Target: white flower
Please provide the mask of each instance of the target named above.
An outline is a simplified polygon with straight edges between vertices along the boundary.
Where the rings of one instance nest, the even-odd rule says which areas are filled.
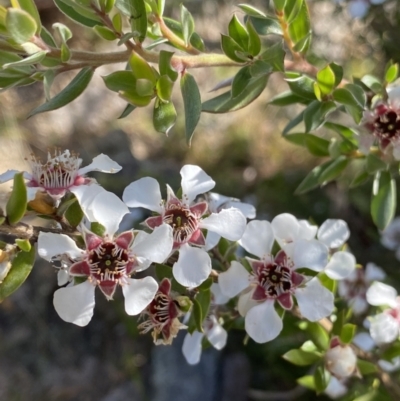
[[[203,323],[203,328],[204,334],[195,330],[192,334],[187,333],[184,339],[182,350],[184,356],[187,362],[192,365],[196,364],[200,361],[202,349],[202,341],[205,336],[210,343],[215,349],[220,350],[225,347],[227,339],[227,333],[220,323],[217,317],[217,305],[221,305],[227,302],[229,298],[225,297],[221,292],[218,284],[214,283],[211,288],[212,294],[212,299],[210,309],[211,311]]]
[[[380,282],[376,282],[371,285],[366,294],[367,301],[370,305],[377,306],[389,306],[389,308],[378,314],[370,318],[371,322],[370,329],[370,333],[372,338],[378,345],[393,342],[399,337],[400,327],[400,299],[397,295],[397,291],[392,287]]]
[[[335,399],[339,398],[343,396],[348,392],[348,388],[339,380],[335,377],[331,376],[329,380],[328,385],[324,391],[324,393],[328,395],[331,399]]]
[[[325,365],[328,371],[339,380],[349,377],[355,373],[357,368],[357,358],[353,349],[350,345],[343,345],[338,342],[328,350],[325,355]],[[334,342],[335,338],[331,341]]]
[[[381,242],[385,247],[391,250],[395,251],[396,258],[400,261],[400,217],[396,217],[382,233]]]
[[[338,292],[341,297],[345,299],[355,315],[359,315],[365,313],[368,308],[368,303],[366,299],[366,292],[373,281],[379,280],[383,280],[386,276],[385,272],[379,267],[373,263],[368,263],[365,268],[365,270],[361,268],[356,269],[345,279],[338,282]]]
[[[28,180],[27,184],[28,202],[34,199],[37,191],[47,192],[53,199],[57,201],[65,195],[67,191],[75,193],[83,186],[87,186],[96,182],[93,178],[88,178],[85,176],[88,172],[97,171],[108,173],[117,173],[122,167],[105,155],[101,154],[93,159],[92,163],[85,167],[80,168],[82,161],[77,154],[71,153],[67,149],[63,152],[56,150],[53,156],[48,152],[48,160],[44,163],[34,156],[27,162],[30,162],[32,173],[24,172],[24,178]],[[10,170],[0,175],[0,184],[11,180],[18,171],[14,170]]]
[[[171,188],[167,185],[167,199],[165,203],[162,199],[159,185],[155,179],[147,177],[138,180],[130,184],[124,191],[123,198],[128,207],[144,207],[160,215],[148,218],[145,222],[150,229],[163,225],[168,225],[173,228],[174,249],[179,251],[179,257],[173,268],[173,275],[180,284],[190,288],[198,286],[207,279],[211,271],[211,260],[205,249],[205,239],[201,230],[206,229],[232,241],[236,241],[240,239],[245,229],[246,219],[240,211],[234,208],[224,209],[205,218],[201,218],[208,210],[207,202],[192,203],[197,195],[207,192],[214,187],[215,183],[199,166],[185,165],[181,170],[182,199],[178,199]]]
[[[321,272],[327,264],[328,258],[328,247],[317,240],[303,238],[312,238],[316,233],[316,229],[300,224],[292,215],[284,214],[276,217],[272,223],[256,220],[249,222],[240,243],[248,252],[258,257],[258,260],[247,258],[252,268],[251,275],[239,262],[233,261],[229,270],[219,274],[219,282],[222,292],[229,297],[233,297],[246,290],[239,299],[239,308],[245,315],[245,328],[250,337],[255,341],[261,343],[270,341],[276,337],[282,329],[282,321],[275,309],[274,304],[276,300],[284,309],[291,309],[293,305],[293,297],[295,295],[301,314],[310,321],[316,321],[331,314],[333,310],[333,294],[321,284],[317,277],[312,279],[296,272],[297,268],[305,267]],[[274,258],[270,253],[275,239],[282,244],[282,248]]]
[[[140,231],[135,235],[133,231],[128,231],[120,234],[114,238],[115,233],[123,216],[127,213],[128,209],[120,199],[110,192],[102,192],[94,198],[92,203],[88,207],[95,220],[105,227],[105,235],[101,237],[81,227],[82,232],[85,242],[85,250],[80,249],[72,239],[64,234],[40,233],[38,241],[38,251],[40,256],[49,261],[61,255],[66,255],[71,262],[69,269],[69,276],[88,278],[83,283],[75,285],[69,285],[56,291],[54,295],[54,305],[57,312],[63,320],[82,326],[87,325],[93,314],[95,289],[97,285],[108,300],[112,298],[117,286],[121,285],[125,300],[125,309],[128,315],[137,315],[151,302],[158,288],[157,282],[151,277],[146,277],[142,279],[131,279],[130,277],[134,272],[144,270],[153,262],[162,263],[170,253],[173,245],[172,230],[169,226],[165,225],[156,229],[150,235]]]

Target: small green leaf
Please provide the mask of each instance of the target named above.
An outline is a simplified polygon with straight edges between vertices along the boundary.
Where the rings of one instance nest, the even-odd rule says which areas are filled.
[[[136,107],[135,106],[131,104],[127,104],[124,110],[118,118],[119,119],[121,119],[127,117],[130,113],[136,109]]]
[[[136,84],[136,93],[141,97],[152,96],[154,93],[154,86],[153,82],[147,79],[137,79]]]
[[[273,69],[272,65],[262,60],[256,60],[255,62],[250,65],[250,73],[252,77],[257,78],[263,75],[267,75],[272,73]]]
[[[358,369],[361,374],[362,375],[366,375],[378,372],[378,368],[376,364],[371,362],[358,359],[357,361],[357,365]]]
[[[3,281],[0,285],[0,302],[2,302],[5,298],[9,296],[20,287],[29,275],[32,269],[35,259],[36,252],[35,247],[31,247],[29,252],[20,251],[15,257],[12,262],[12,266],[9,272]]]
[[[33,0],[11,0],[11,5],[15,8],[20,8],[25,11],[35,20],[37,28],[36,29],[36,34],[40,34],[41,28],[41,23],[40,16],[35,3]]]
[[[374,92],[377,93],[381,93],[382,91],[382,84],[379,80],[379,79],[372,75],[366,75],[361,78],[361,82],[369,88]]]
[[[285,72],[285,78],[292,92],[306,99],[315,100],[316,98],[314,91],[314,80],[307,76],[296,72]]]
[[[365,165],[367,173],[372,174],[374,174],[379,171],[386,170],[388,167],[388,165],[378,157],[373,154],[368,154],[366,158],[366,163]]]
[[[272,46],[270,47],[259,56],[261,60],[265,61],[273,66],[274,71],[284,71],[284,64],[285,52],[283,48],[283,41],[279,41]]]
[[[249,66],[245,66],[238,71],[234,78],[232,82],[231,93],[231,97],[234,98],[242,93],[246,88],[251,81],[252,80],[252,76],[250,72],[250,68]]]
[[[246,23],[246,28],[248,32],[249,39],[248,40],[248,51],[250,55],[254,57],[258,55],[260,53],[261,49],[261,40],[250,19],[248,19]]]
[[[314,376],[315,387],[317,394],[322,393],[326,388],[329,382],[330,375],[329,374],[325,369],[323,366],[319,366],[315,371]]]
[[[380,230],[384,230],[388,226],[392,220],[395,214],[396,208],[396,182],[391,176],[389,172],[383,171],[380,176],[379,183],[379,188],[377,194],[372,196],[371,209],[371,213],[373,221]]]
[[[309,132],[318,129],[325,121],[326,116],[334,110],[336,109],[336,104],[332,101],[321,102],[316,100],[310,103],[304,111],[304,120],[306,132]]]
[[[123,91],[130,91],[136,89],[136,80],[133,75],[131,71],[118,71],[102,77],[106,86],[108,89],[116,92]]]
[[[341,82],[343,78],[343,68],[339,65],[333,62],[329,64],[329,66],[334,73],[335,77],[335,80],[334,87],[337,87]]]
[[[191,335],[196,330],[199,332],[203,332],[202,324],[203,320],[202,310],[200,305],[196,298],[192,300],[193,304],[192,311],[189,319],[188,326],[188,331]]]
[[[259,35],[265,36],[271,34],[279,35],[283,35],[282,29],[277,19],[268,17],[263,18],[261,17],[255,17],[251,16],[249,19],[252,23],[256,31]]]
[[[3,64],[3,68],[6,69],[12,67],[16,67],[24,65],[30,65],[38,63],[46,56],[47,52],[45,51],[41,51],[22,59],[21,60],[9,63]]]
[[[239,4],[238,7],[248,15],[250,16],[257,17],[265,18],[266,16],[266,14],[254,7],[250,5],[246,4]]]
[[[326,67],[320,70],[317,74],[317,82],[322,94],[323,95],[327,95],[331,93],[335,86],[335,83],[336,79],[334,71],[331,69],[330,65],[327,65]]]
[[[185,133],[187,144],[190,146],[193,134],[196,127],[200,118],[201,113],[202,109],[200,92],[198,88],[197,84],[193,76],[186,72],[182,74],[180,82],[181,91],[183,99],[185,116]]]
[[[337,281],[334,280],[329,277],[324,273],[320,273],[318,276],[319,279],[322,285],[330,291],[330,292],[335,293],[337,288]]]
[[[292,129],[298,125],[303,122],[304,116],[304,109],[303,111],[299,113],[296,117],[289,121],[287,125],[284,128],[282,132],[283,137],[284,136],[288,134]]]
[[[18,247],[23,251],[25,252],[29,252],[31,249],[31,243],[26,239],[16,239],[15,242]]]
[[[160,75],[166,75],[171,79],[169,80],[176,81],[177,79],[179,74],[176,70],[172,68],[171,63],[171,59],[174,53],[163,50],[161,50],[160,53],[159,63],[159,67]]]
[[[24,10],[20,9],[12,8],[7,9],[6,22],[6,27],[8,32],[14,41],[19,44],[22,44],[29,41],[35,34],[38,28],[34,18]]]
[[[238,44],[241,49],[241,50],[248,51],[249,45],[249,35],[246,29],[243,24],[239,21],[235,14],[231,20],[228,26],[228,28],[229,36]]]
[[[310,375],[307,375],[297,379],[297,383],[304,387],[305,387],[311,390],[315,390],[315,382],[314,377]]]
[[[157,78],[157,73],[141,56],[134,52],[130,58],[129,62],[132,72],[136,79],[146,79],[150,81],[155,85]]]
[[[313,364],[321,359],[321,356],[315,353],[311,352],[307,352],[301,349],[292,349],[284,354],[282,357],[289,362],[295,365],[300,366],[307,366]]]
[[[13,187],[9,200],[6,205],[6,213],[8,221],[12,225],[18,223],[24,215],[26,210],[27,204],[27,191],[25,183],[22,172],[14,174]]]
[[[78,10],[80,9],[76,8],[76,9],[62,0],[53,0],[59,10],[65,14],[68,17],[74,21],[84,26],[93,27],[102,23],[100,18],[93,14],[89,17],[86,15],[82,15]],[[75,3],[70,2],[73,4]]]
[[[174,83],[167,75],[161,75],[156,84],[156,88],[157,96],[162,100],[166,102],[167,102],[171,99],[172,91]]]
[[[52,26],[52,28],[58,31],[60,35],[63,42],[64,43],[65,43],[70,39],[73,37],[71,30],[65,25],[61,23],[54,23]]]
[[[358,147],[357,132],[354,130],[342,125],[330,122],[325,122],[323,126],[334,131],[340,135],[344,140],[352,145],[354,149],[358,149]]]
[[[161,16],[163,15],[165,6],[165,0],[157,0],[157,3],[158,15]]]
[[[184,42],[187,47],[190,42],[191,37],[194,32],[195,26],[194,20],[191,14],[183,4],[180,5],[181,17],[182,31]]]
[[[381,354],[381,357],[386,360],[390,362],[391,360],[400,356],[400,342],[399,344],[398,342],[393,344]]]
[[[93,75],[94,71],[91,67],[84,67],[75,77],[61,92],[47,102],[31,111],[28,117],[41,113],[57,109],[62,107],[76,99],[85,90],[89,83]]]
[[[155,272],[157,277],[159,281],[161,281],[165,278],[171,279],[173,277],[172,273],[172,269],[171,267],[167,265],[155,263]]]
[[[306,135],[305,136],[305,143],[307,147],[311,154],[315,155],[320,157],[329,156],[329,148],[330,142],[322,138],[316,136],[314,135],[308,134]]]
[[[356,325],[348,323],[347,323],[343,325],[340,335],[340,340],[345,344],[350,344],[352,341],[355,335],[357,329]]]
[[[399,67],[397,63],[393,64],[390,64],[386,70],[385,75],[385,80],[387,83],[391,83],[395,81],[398,77],[399,69]]]
[[[90,227],[90,231],[97,235],[101,237],[104,237],[106,233],[106,228],[101,224],[97,222],[91,222]]]
[[[347,166],[349,162],[349,158],[348,160],[346,156],[340,156],[334,160],[333,161],[322,173],[319,177],[319,182],[320,184],[324,184],[333,180],[339,176]]]
[[[67,63],[70,59],[71,57],[71,53],[66,43],[62,43],[61,46],[61,56],[60,58],[63,63]]]
[[[369,178],[370,176],[367,172],[363,171],[362,171],[355,176],[350,184],[350,188],[354,188],[365,183]]]
[[[327,162],[321,165],[315,167],[303,180],[296,189],[295,192],[296,195],[303,194],[319,186],[320,182],[320,177],[325,170],[332,164],[332,160]]]
[[[309,333],[314,344],[321,350],[327,350],[329,346],[330,338],[329,340],[329,335],[323,327],[319,324],[315,322],[308,322],[306,331]]]
[[[244,51],[241,48],[231,37],[221,34],[221,45],[222,49],[226,56],[235,61],[239,63],[242,63],[246,61],[246,59],[238,56],[239,53]]]
[[[174,106],[172,101],[165,102],[157,98],[154,105],[153,120],[153,124],[156,131],[168,135],[169,130],[174,126],[176,119],[177,114]]]
[[[113,41],[117,39],[117,37],[115,33],[110,29],[106,27],[102,26],[96,25],[93,29],[96,33],[97,34],[102,38],[109,41]]]
[[[296,94],[295,94],[291,91],[285,91],[273,97],[268,103],[273,105],[280,106],[285,106],[294,104],[299,103],[303,103],[307,101],[302,97]]]
[[[213,282],[212,278],[210,278],[206,279],[199,287],[198,285],[198,289],[202,291],[209,290],[211,287],[213,283]]]
[[[78,201],[76,201],[71,204],[68,208],[65,213],[65,217],[70,225],[73,227],[77,227],[82,220],[84,216],[83,212],[80,206]]]

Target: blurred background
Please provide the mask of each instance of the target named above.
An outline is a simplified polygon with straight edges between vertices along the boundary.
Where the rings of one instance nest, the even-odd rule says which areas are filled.
[[[223,115],[202,114],[190,148],[185,144],[183,115],[167,137],[154,131],[151,121],[151,108],[137,109],[125,119],[117,120],[126,105],[114,92],[107,91],[101,77],[125,66],[109,65],[98,69],[89,87],[82,96],[67,107],[26,119],[29,111],[45,101],[40,83],[0,93],[0,169],[29,169],[24,159],[31,153],[45,157],[48,148],[57,147],[78,151],[86,165],[99,153],[107,154],[124,168],[116,176],[104,175],[95,176],[105,188],[120,195],[127,184],[141,177],[149,175],[178,189],[180,185],[179,169],[186,163],[199,164],[216,182],[215,192],[241,199],[257,206],[257,218],[270,219],[284,211],[320,224],[327,218],[342,218],[348,222],[351,232],[349,244],[359,263],[375,262],[391,276],[391,284],[399,289],[399,263],[392,252],[382,247],[369,213],[371,182],[350,191],[351,172],[341,180],[301,196],[293,195],[295,189],[308,172],[321,161],[280,137],[282,129],[300,110],[295,107],[280,108],[267,105],[269,98],[287,89],[281,75],[273,74],[266,90],[251,106],[237,112]],[[305,341],[306,337],[294,329],[295,322],[286,316],[283,334],[270,344],[258,345],[251,341],[244,345],[244,331],[234,330],[230,332],[227,346],[222,352],[206,349],[199,365],[190,368],[181,354],[182,334],[171,347],[153,345],[150,336],[138,336],[136,319],[126,315],[123,309],[122,296],[118,291],[114,302],[108,302],[97,293],[94,317],[88,327],[82,328],[63,322],[54,311],[51,299],[57,287],[55,269],[40,261],[25,284],[0,306],[0,400],[11,401],[43,400],[60,401],[126,401],[190,401],[304,400],[325,399],[296,385],[296,378],[307,374],[307,368],[295,367],[282,359],[281,354]],[[400,8],[397,1],[388,0],[381,5],[370,5],[368,0],[348,1],[309,1],[314,33],[312,49],[318,56],[342,65],[348,77],[371,73],[381,76],[388,60],[400,61]],[[234,12],[238,12],[234,1],[188,0],[183,3],[194,14],[197,31],[203,38],[209,51],[220,51],[219,40]],[[113,47],[87,30],[66,19],[50,0],[36,0],[44,24],[49,30],[54,22],[64,22],[75,34],[69,46],[73,49],[107,51]],[[215,95],[208,92],[220,81],[234,75],[235,69],[191,70],[200,87],[203,101]],[[165,15],[178,18],[180,0],[168,0]],[[60,90],[75,74],[63,74],[54,82],[54,90]],[[266,11],[269,1],[253,0],[249,4]],[[175,103],[178,111],[183,108],[179,88],[175,88]],[[6,196],[8,186],[2,185],[2,197]]]

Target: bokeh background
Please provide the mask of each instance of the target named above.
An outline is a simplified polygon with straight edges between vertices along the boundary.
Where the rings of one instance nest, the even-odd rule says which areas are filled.
[[[114,93],[106,90],[101,77],[124,66],[110,65],[98,69],[87,91],[73,103],[59,110],[26,119],[29,111],[45,101],[42,86],[37,84],[0,93],[0,171],[10,168],[29,169],[25,159],[31,152],[45,157],[48,148],[57,147],[78,151],[86,164],[99,153],[106,153],[124,167],[115,177],[104,174],[95,176],[105,188],[121,195],[124,187],[134,180],[149,175],[178,189],[180,184],[179,170],[185,163],[198,164],[217,182],[215,191],[255,204],[258,218],[269,219],[284,211],[321,224],[327,217],[347,220],[351,231],[350,246],[359,263],[375,262],[389,274],[393,285],[400,287],[399,263],[392,253],[380,245],[380,236],[369,216],[371,181],[355,189],[347,189],[353,175],[350,170],[341,180],[301,196],[293,195],[295,189],[310,169],[322,161],[283,139],[281,132],[286,123],[300,111],[297,107],[280,108],[268,105],[268,99],[287,88],[281,76],[273,74],[263,95],[246,109],[224,115],[202,114],[190,149],[185,144],[182,114],[167,138],[152,128],[150,109],[137,109],[125,119],[117,120],[126,104]],[[297,368],[280,358],[284,352],[307,340],[287,315],[283,334],[270,344],[258,345],[251,341],[244,345],[244,331],[231,330],[226,348],[221,352],[210,349],[205,350],[200,364],[194,367],[187,365],[181,353],[182,335],[169,347],[153,347],[150,336],[138,336],[136,319],[124,314],[121,293],[110,303],[97,293],[94,319],[87,327],[82,328],[63,322],[54,311],[51,298],[57,287],[55,269],[40,261],[25,284],[13,295],[0,305],[0,400],[9,401],[98,401],[198,401],[301,400],[325,399],[296,385],[295,379],[307,373],[307,368]],[[381,6],[371,6],[365,18],[355,18],[347,1],[309,1],[314,31],[313,50],[317,56],[343,65],[347,77],[361,77],[364,73],[382,74],[389,59],[400,61],[400,8],[397,1],[388,0]],[[208,51],[220,51],[219,39],[234,12],[238,12],[234,1],[188,0],[183,3],[194,14],[197,32],[204,38]],[[87,30],[66,19],[50,0],[36,0],[44,24],[49,30],[54,22],[64,22],[75,34],[69,45],[74,49],[106,51],[113,47]],[[204,100],[214,95],[208,92],[220,81],[235,74],[235,69],[216,68],[191,71],[197,80]],[[180,1],[168,0],[166,6],[166,15],[178,17]],[[75,74],[60,76],[54,84],[54,91],[60,90]],[[174,88],[177,111],[183,108],[179,88]],[[266,9],[269,1],[254,0],[247,3]],[[8,187],[3,184],[1,196],[5,199]]]

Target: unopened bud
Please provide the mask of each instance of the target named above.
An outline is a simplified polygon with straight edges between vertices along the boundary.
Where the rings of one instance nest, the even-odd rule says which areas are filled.
[[[343,379],[352,375],[356,372],[357,364],[357,358],[351,346],[338,344],[333,347],[326,352],[325,357],[325,365],[328,371],[334,376],[339,379]]]

